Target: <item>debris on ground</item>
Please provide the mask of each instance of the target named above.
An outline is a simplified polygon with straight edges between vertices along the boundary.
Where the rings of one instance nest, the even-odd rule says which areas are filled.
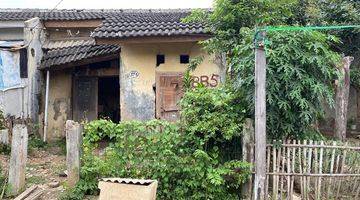
[[[29,149],[28,157],[26,167],[26,187],[28,190],[32,189],[37,188],[36,191],[42,191],[40,196],[34,199],[47,200],[57,200],[60,194],[65,191],[64,184],[66,181],[66,157],[64,153],[62,145],[55,144],[57,145],[49,145],[43,148],[37,148]],[[0,154],[0,163],[3,169],[8,169],[9,161],[9,155],[4,155]],[[34,196],[28,196],[34,198],[39,193],[35,192]]]

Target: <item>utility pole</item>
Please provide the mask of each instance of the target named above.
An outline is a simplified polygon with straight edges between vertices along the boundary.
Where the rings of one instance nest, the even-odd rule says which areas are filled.
[[[254,192],[253,196],[255,200],[263,200],[267,199],[265,195],[266,167],[266,58],[264,46],[265,46],[265,41],[266,31],[260,31],[256,33],[255,44],[255,173],[254,188]]]

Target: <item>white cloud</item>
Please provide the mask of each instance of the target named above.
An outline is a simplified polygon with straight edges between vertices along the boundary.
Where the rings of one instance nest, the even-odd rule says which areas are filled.
[[[58,7],[60,9],[80,8],[107,9],[136,8],[207,8],[212,6],[212,0],[63,0]],[[3,8],[48,8],[52,9],[60,0],[1,0],[0,6]]]

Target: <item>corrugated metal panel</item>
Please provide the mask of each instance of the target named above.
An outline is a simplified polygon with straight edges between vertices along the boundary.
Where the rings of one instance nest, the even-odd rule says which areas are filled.
[[[157,181],[155,180],[148,180],[136,179],[120,178],[103,178],[101,179],[100,180],[100,181],[116,183],[121,183],[132,184],[149,185]]]

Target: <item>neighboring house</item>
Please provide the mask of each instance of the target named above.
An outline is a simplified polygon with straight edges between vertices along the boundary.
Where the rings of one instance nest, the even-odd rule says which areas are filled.
[[[32,56],[28,59],[30,52],[26,49],[33,48],[34,42],[29,39],[30,34],[25,33],[26,27],[30,24],[24,19],[8,18],[5,14],[4,16],[0,8],[0,108],[7,119],[11,120],[18,119],[37,121],[38,110],[37,97],[40,94],[36,82],[39,77],[36,73],[37,66],[33,64],[35,58]]]
[[[39,82],[41,86],[41,94],[38,99],[40,123],[44,121],[47,138],[52,139],[64,137],[64,125],[66,120],[73,119],[77,121],[92,120],[102,117],[106,117],[115,121],[132,120],[147,120],[157,118],[173,121],[177,119],[179,108],[177,104],[183,93],[182,89],[182,78],[191,58],[203,57],[203,61],[192,74],[194,79],[194,85],[202,83],[210,87],[217,87],[224,78],[225,70],[217,55],[208,55],[197,42],[211,37],[201,24],[184,24],[181,19],[190,14],[191,10],[56,10],[52,12],[48,10],[24,9],[15,9],[10,11],[0,10],[0,20],[6,21],[32,19],[34,26],[33,30],[41,30],[33,39],[41,43],[41,49],[36,49],[33,53],[43,55],[36,69],[41,71],[42,76]],[[24,34],[29,31],[25,27]]]

